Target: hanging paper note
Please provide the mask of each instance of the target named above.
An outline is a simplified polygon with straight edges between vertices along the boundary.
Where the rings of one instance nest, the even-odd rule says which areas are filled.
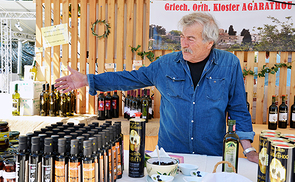
[[[54,46],[65,44],[68,44],[68,25],[66,24],[59,24],[61,25],[57,25],[45,27],[41,28],[41,31],[43,39],[43,43],[45,48],[49,47]]]

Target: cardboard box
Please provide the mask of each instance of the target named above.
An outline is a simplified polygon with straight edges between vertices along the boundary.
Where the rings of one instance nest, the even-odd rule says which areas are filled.
[[[15,85],[16,84],[18,84],[18,91],[20,95],[21,99],[36,99],[40,97],[40,93],[42,92],[42,85],[46,82],[42,81],[13,81],[15,82],[11,82],[10,87],[11,93],[14,93]]]
[[[40,106],[40,102],[39,99],[21,99],[20,106],[20,114],[21,116],[26,115],[28,116],[39,115]]]

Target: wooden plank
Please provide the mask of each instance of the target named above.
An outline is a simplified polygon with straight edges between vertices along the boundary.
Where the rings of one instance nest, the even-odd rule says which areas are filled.
[[[275,87],[276,75],[274,74],[269,73],[268,76],[268,81],[267,98],[267,106],[269,107],[272,103],[272,96],[275,95]],[[277,55],[276,57],[276,52],[270,52],[269,57],[269,67],[272,67],[275,63],[276,65],[276,61]],[[267,125],[268,123],[268,114],[267,116]]]
[[[149,40],[149,26],[150,10],[150,0],[145,0],[144,5],[146,6],[144,6],[145,8],[144,15],[143,34],[144,34],[143,37],[143,45],[145,49],[143,50],[148,51],[152,51],[150,50],[149,50],[148,46]],[[143,64],[146,66],[148,66],[150,63],[149,59],[148,59],[145,57]]]
[[[117,38],[116,42],[117,48],[116,61],[115,59],[116,67],[116,71],[123,71],[124,57],[124,17],[124,13],[125,1],[123,0],[118,0],[117,3],[117,21],[116,28]],[[118,91],[117,93],[119,97],[119,103],[121,103],[121,106],[120,105],[119,108],[119,116],[124,115],[122,108],[124,107],[120,107],[124,104],[122,101],[122,91]]]
[[[77,62],[78,44],[78,0],[71,0],[71,35],[71,68],[77,70]]]
[[[69,44],[63,44],[62,47],[62,53],[61,64],[62,76],[66,76],[68,73],[67,69],[66,69],[68,64],[69,58]],[[70,32],[69,21],[69,1],[63,1],[62,4],[62,23],[68,25],[69,30]]]
[[[134,22],[133,24],[134,18],[134,1],[132,0],[128,0],[127,2],[126,0],[127,6],[127,20],[126,24],[127,28],[126,41],[126,58],[125,63],[127,72],[132,70],[132,65],[133,55],[131,51],[130,46],[133,47],[133,34]]]
[[[45,76],[47,83],[51,83],[51,47],[47,47],[49,48],[45,48],[45,60],[46,74]],[[45,27],[51,26],[51,2],[52,1],[49,0],[45,1]]]
[[[87,54],[87,1],[81,1],[80,8],[81,12],[80,23],[80,66],[79,71],[84,74],[86,74]],[[79,113],[80,114],[86,114],[86,87],[84,87],[77,90],[77,105]]]
[[[91,0],[90,2],[89,13],[89,34],[89,56],[88,60],[89,64],[89,73],[91,74],[95,74],[95,70],[96,54],[96,38],[93,34],[92,36],[92,29],[91,31],[92,25],[96,20],[96,2],[95,0]],[[90,95],[89,95],[89,113],[91,114],[95,114],[96,110],[95,103],[95,97]]]
[[[100,38],[102,39],[97,39],[98,43],[97,51],[98,53],[98,62],[97,60],[98,66],[98,73],[103,73],[105,69],[105,47],[106,39],[104,38]],[[99,0],[98,19],[101,20],[105,20],[106,18],[106,1],[104,0]],[[104,34],[105,28],[106,27],[102,24],[98,24],[100,25],[97,25],[98,29],[98,35],[100,35]],[[111,32],[112,35],[115,32]]]
[[[279,83],[279,99],[280,97],[278,104],[279,102],[279,106],[282,102],[282,95],[288,96],[286,92],[287,75],[287,69],[286,67],[282,67],[280,68]],[[288,52],[281,52],[281,56],[280,63],[286,63],[287,65],[288,59]],[[287,96],[286,99],[287,101]]]
[[[247,75],[246,78],[246,83],[245,88],[246,86],[246,92],[248,92],[248,97],[249,101],[248,101],[250,105],[249,111],[252,116],[253,100],[253,87],[254,83],[253,85],[254,76],[252,75]],[[254,70],[254,53],[253,51],[249,51],[248,53],[247,51],[247,69]]]
[[[291,116],[290,108],[291,110],[291,105],[293,104],[295,100],[294,101],[295,91],[295,52],[292,52],[291,65],[292,66],[291,71],[291,76],[290,91],[290,101],[289,99],[290,103],[289,112]]]
[[[142,36],[143,38],[143,31],[142,33],[143,29],[143,0],[136,0],[136,29],[136,33],[135,42],[136,46],[139,45],[141,46],[141,49],[142,53],[144,51],[143,48],[143,41]],[[136,54],[135,59],[138,60],[142,60],[142,58]]]
[[[36,1],[36,48],[38,48],[42,50],[42,52],[40,51],[39,51],[35,53],[36,55],[37,66],[42,66],[43,57],[42,53],[43,51],[43,45],[41,31],[42,26],[43,22],[42,17],[43,17],[43,13],[42,2],[40,1]]]
[[[154,91],[154,118],[159,118],[160,116],[160,107],[161,95],[159,91],[155,88],[153,89]],[[156,57],[164,54],[162,52],[161,50],[158,50],[154,52],[155,56]]]
[[[263,122],[263,114],[264,108],[263,110],[264,96],[264,77],[261,77],[257,76],[257,87],[256,104],[256,112],[255,123],[258,124],[262,124]],[[262,69],[264,64],[265,64],[266,52],[259,52],[258,55],[258,64],[257,69],[258,67],[258,72]]]
[[[237,56],[240,61],[241,67],[243,71],[244,68],[244,52],[240,51],[235,51],[235,55]]]
[[[60,71],[60,46],[58,45],[53,47],[53,79],[51,84],[53,84],[58,77],[59,79]],[[59,25],[60,23],[60,5],[59,0],[54,0],[53,4],[54,6],[54,12],[53,10],[54,16],[54,25]]]
[[[108,6],[108,15],[107,20],[110,26],[110,33],[107,38],[107,56],[106,63],[114,63],[114,50],[115,46],[116,46],[114,41],[115,37],[115,6],[115,2],[114,0],[112,1],[108,0],[110,1],[107,1]],[[110,70],[113,71],[113,70],[114,69]]]

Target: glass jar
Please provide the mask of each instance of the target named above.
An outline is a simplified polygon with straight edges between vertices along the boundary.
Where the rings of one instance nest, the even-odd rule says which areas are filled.
[[[9,134],[9,140],[18,140],[19,138],[20,132],[18,131],[10,131]]]
[[[8,122],[4,121],[0,121],[0,152],[3,151],[5,151],[9,146],[9,131]]]
[[[15,159],[12,155],[11,157],[7,158],[3,161],[4,166],[3,167],[3,176],[4,182],[15,182],[16,180],[16,168]]]

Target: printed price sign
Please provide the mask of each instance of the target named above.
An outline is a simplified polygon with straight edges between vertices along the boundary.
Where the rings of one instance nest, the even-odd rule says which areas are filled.
[[[133,65],[136,66],[142,66],[142,60],[133,60]]]
[[[68,25],[66,24],[59,24],[61,25],[57,25],[45,27],[41,28],[42,35],[43,39],[44,45],[45,48],[53,46],[55,46],[64,44],[68,44]]]

